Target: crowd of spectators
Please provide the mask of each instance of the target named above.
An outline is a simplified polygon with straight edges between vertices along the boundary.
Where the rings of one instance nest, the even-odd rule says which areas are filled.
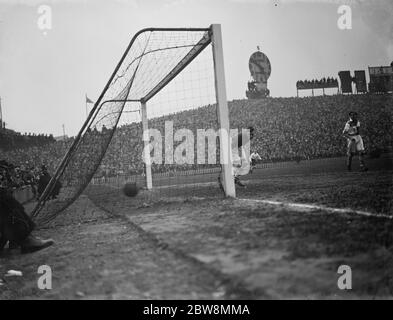
[[[229,102],[230,120],[231,128],[245,128],[252,126],[256,129],[251,151],[257,151],[264,162],[316,159],[345,155],[346,142],[341,133],[350,111],[357,111],[361,124],[361,133],[365,143],[366,151],[370,152],[377,149],[382,150],[392,145],[392,95],[342,95],[294,98],[268,98],[257,100],[236,100]],[[143,147],[141,123],[132,123],[119,127],[116,131],[96,175],[100,177],[128,174],[144,174],[144,165],[142,159]],[[52,174],[60,160],[68,149],[73,140],[55,142],[43,145],[3,152],[0,158],[26,168],[39,168],[44,164]],[[197,129],[218,129],[216,105],[209,105],[202,107],[156,118],[149,119],[149,127],[160,130],[164,142],[165,133],[164,129],[166,121],[173,121],[174,131],[181,128],[189,129],[196,135]],[[110,140],[112,131],[104,130],[88,132],[80,145],[79,155],[72,159],[69,181],[83,177],[88,178],[101,154],[105,151],[106,142]],[[180,171],[203,166],[177,165],[152,165],[153,172]],[[165,153],[163,144],[163,162],[165,159]],[[180,142],[175,142],[175,147]]]
[[[39,176],[39,172],[33,167],[25,167],[24,165],[18,166],[4,160],[0,160],[0,188],[11,189],[15,189],[34,184]]]
[[[354,95],[350,96],[336,95],[327,96],[296,98],[268,98],[257,100],[236,100],[229,102],[230,118],[230,127],[239,129],[251,126],[255,127],[255,137],[252,144],[252,151],[257,151],[265,162],[294,160],[298,161],[319,158],[332,157],[346,155],[346,141],[342,136],[342,130],[348,118],[348,111],[358,111],[360,118],[362,135],[368,151],[382,150],[392,145],[392,95]],[[117,131],[101,166],[101,175],[108,175],[128,173],[143,173],[142,155],[143,149],[141,123],[134,123],[120,127]],[[218,129],[216,108],[213,104],[201,108],[189,110],[149,120],[149,127],[160,130],[164,142],[164,129],[166,121],[172,121],[174,125],[174,133],[177,129],[184,128],[190,129],[194,133],[196,150],[196,135],[197,129]],[[152,165],[153,172],[176,171],[199,168],[208,166],[194,165]],[[165,157],[163,148],[163,162]]]
[[[349,96],[339,95],[329,96],[308,97],[300,98],[271,98],[255,101],[234,101],[231,105],[230,111],[231,127],[237,127],[250,125],[254,126],[256,131],[253,146],[265,161],[300,160],[340,156],[345,154],[346,142],[341,134],[345,123],[348,119],[348,111],[354,111],[358,112],[361,124],[361,132],[367,151],[378,149],[384,149],[392,145],[392,95],[353,95]]]
[[[19,190],[25,187],[30,187],[34,198],[38,198],[42,193],[49,182],[51,177],[45,165],[42,165],[40,168],[36,167],[27,167],[24,165],[15,165],[11,163],[4,160],[0,160],[0,188],[12,192],[15,190]],[[61,183],[57,183],[54,189],[51,194],[51,197],[54,198],[58,195],[61,187]]]
[[[325,77],[321,79],[305,80],[300,80],[296,82],[296,85],[297,89],[309,89],[313,88],[332,87],[338,87],[338,82],[337,78],[332,78],[328,77],[328,78]]]
[[[25,133],[23,134],[8,129],[0,128],[0,150],[6,151],[7,150],[12,150],[32,147],[34,146],[41,147],[49,143],[55,142],[55,138],[51,135]]]

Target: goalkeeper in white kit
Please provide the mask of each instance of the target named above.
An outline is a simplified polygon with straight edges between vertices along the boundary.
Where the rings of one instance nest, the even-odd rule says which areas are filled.
[[[241,133],[231,139],[231,150],[232,174],[234,178],[235,185],[242,187],[246,186],[241,182],[239,177],[246,175],[250,172],[251,166],[251,162],[250,158],[247,154],[247,149],[249,154],[249,148],[246,149],[246,145],[250,146],[251,141],[254,137],[254,127],[248,127],[249,133],[249,137],[245,136]],[[221,174],[218,178],[219,185],[221,190],[224,191],[221,180]]]
[[[369,169],[365,166],[364,157],[365,152],[363,140],[360,134],[360,123],[356,112],[349,112],[349,121],[346,122],[343,132],[343,136],[347,139],[347,167],[348,171],[351,171],[352,159],[354,155],[358,154],[359,158],[360,166],[361,171],[366,171]]]

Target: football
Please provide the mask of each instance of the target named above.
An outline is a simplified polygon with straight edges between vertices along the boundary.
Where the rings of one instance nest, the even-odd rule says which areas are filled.
[[[130,182],[132,183],[126,183],[123,188],[123,193],[128,197],[134,197],[138,194],[139,190],[136,183],[134,182]]]

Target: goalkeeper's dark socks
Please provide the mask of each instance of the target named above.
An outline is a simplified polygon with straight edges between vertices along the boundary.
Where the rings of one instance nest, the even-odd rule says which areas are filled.
[[[225,192],[221,181],[221,176],[219,176],[218,179],[219,186],[221,190],[221,191]]]
[[[245,186],[240,180],[238,177],[235,177],[235,184],[241,187],[245,187]]]
[[[364,172],[368,171],[368,169],[364,164],[360,166],[360,171]]]

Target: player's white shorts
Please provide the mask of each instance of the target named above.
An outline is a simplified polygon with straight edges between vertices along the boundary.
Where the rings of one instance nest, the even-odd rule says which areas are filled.
[[[250,169],[250,162],[248,158],[244,149],[245,148],[241,148],[241,156],[239,156],[238,152],[234,151],[232,151],[232,174],[235,176],[247,175],[249,173]]]
[[[354,135],[356,136],[351,136],[351,139],[347,139],[348,141],[348,146],[347,144],[348,152],[349,153],[351,153],[364,151],[364,146],[362,137],[359,135]],[[354,143],[354,145],[352,145],[352,141],[353,139],[355,140]]]

